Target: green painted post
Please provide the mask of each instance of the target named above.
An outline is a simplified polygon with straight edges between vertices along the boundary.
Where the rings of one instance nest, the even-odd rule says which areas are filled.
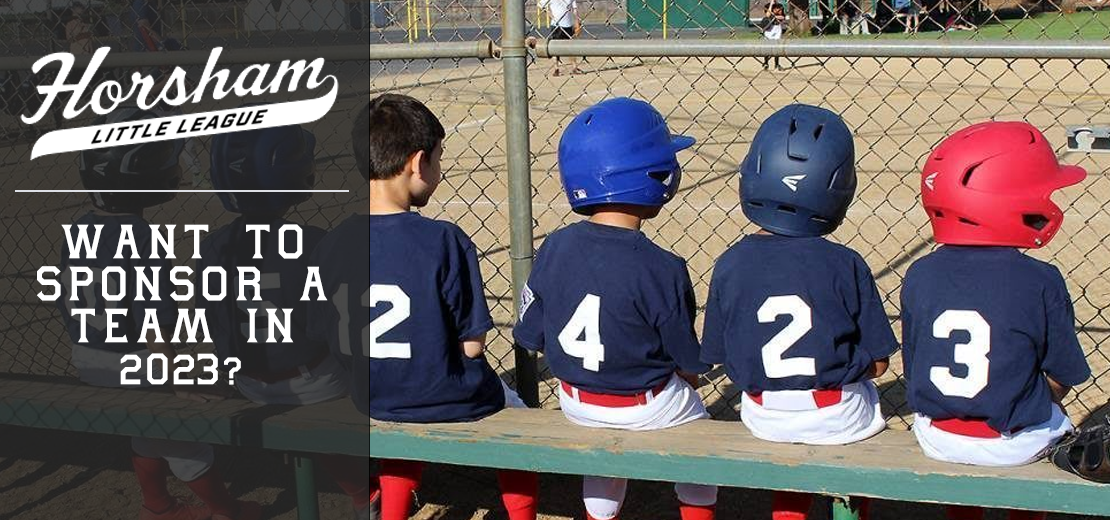
[[[510,250],[513,300],[515,315],[519,315],[519,296],[528,279],[534,254],[533,241],[532,188],[531,184],[528,99],[529,94],[527,77],[528,53],[525,44],[525,13],[524,0],[504,0],[503,5],[501,52],[505,91],[505,110],[506,142],[510,215]],[[538,395],[537,357],[530,351],[515,345],[516,390],[525,403],[533,407],[539,406]]]
[[[832,504],[832,520],[860,520],[859,500],[854,504],[850,497],[833,497]]]
[[[295,472],[298,520],[319,520],[319,514],[318,497],[315,482],[314,465],[311,458],[304,456],[294,456],[293,461]]]

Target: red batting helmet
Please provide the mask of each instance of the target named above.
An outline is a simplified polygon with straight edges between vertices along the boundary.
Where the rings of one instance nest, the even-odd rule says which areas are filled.
[[[922,201],[932,225],[936,242],[944,244],[1038,248],[1048,244],[1063,222],[1063,212],[1049,197],[1055,190],[1078,183],[1086,177],[1086,171],[1079,167],[1059,164],[1053,150],[1039,130],[1025,122],[987,122],[970,126],[948,137],[934,150],[924,165],[921,183]]]

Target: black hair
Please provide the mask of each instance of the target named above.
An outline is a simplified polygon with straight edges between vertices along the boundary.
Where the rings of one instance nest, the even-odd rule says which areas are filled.
[[[409,96],[394,94],[383,94],[369,102],[356,117],[352,131],[352,137],[355,159],[363,178],[379,180],[389,179],[400,173],[406,161],[416,152],[423,151],[428,157],[445,136],[445,130],[436,116],[421,102]]]

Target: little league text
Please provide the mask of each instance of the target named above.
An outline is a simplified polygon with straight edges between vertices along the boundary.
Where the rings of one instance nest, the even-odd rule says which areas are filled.
[[[267,109],[262,108],[237,114],[233,113],[223,115],[206,113],[198,114],[187,119],[179,121],[175,129],[171,129],[171,121],[136,123],[122,126],[110,127],[104,130],[97,130],[93,136],[91,144],[110,143],[127,139],[133,140],[139,138],[143,139],[171,135],[186,137],[194,133],[219,129],[229,129],[263,124]]]
[[[177,302],[186,302],[198,297],[213,302],[223,301],[233,293],[237,302],[259,302],[238,305],[248,315],[247,342],[254,344],[292,343],[292,309],[275,307],[261,298],[263,275],[256,266],[237,266],[231,274],[223,266],[207,266],[193,279],[194,269],[181,265],[169,268],[168,278],[160,266],[133,266],[130,271],[118,266],[98,268],[70,264],[64,270],[54,266],[42,266],[37,273],[38,283],[44,288],[37,295],[42,302],[55,302],[64,297],[65,306],[80,325],[80,343],[89,343],[88,332],[91,327],[104,334],[106,343],[213,343],[204,309],[179,308],[170,336],[168,324],[162,323],[156,309],[145,308],[137,339],[122,332],[130,311],[130,304],[121,302],[128,296],[128,287],[134,287],[134,301],[162,301],[167,298]],[[149,251],[140,251],[132,225],[124,225],[111,259],[172,260],[177,258],[174,250],[176,225],[160,225],[150,224],[152,238]],[[298,259],[303,253],[303,230],[297,224],[286,224],[273,230],[267,225],[246,225],[248,238],[253,237],[253,259],[262,259],[263,232],[275,232],[280,255],[286,259]],[[64,225],[69,260],[95,260],[100,245],[102,225]],[[139,384],[126,376],[141,370],[141,365],[147,364],[148,380],[155,385],[169,377],[169,361],[154,354],[143,364],[138,355],[124,357],[125,364],[133,357],[134,366],[126,367],[121,375],[122,384]],[[300,301],[326,301],[318,266],[309,266]],[[184,225],[184,233],[192,235],[193,249],[191,260],[199,260],[201,238],[209,230],[207,225]],[[184,374],[173,373],[176,382],[193,370],[192,356],[177,356],[173,362],[179,372],[184,361],[187,365]],[[195,379],[198,385],[215,384],[215,377]],[[238,369],[239,359],[229,358],[224,362]],[[213,362],[208,370],[214,374],[219,361],[212,354]],[[265,338],[258,338],[260,326],[266,331]],[[155,366],[161,360],[161,368]]]

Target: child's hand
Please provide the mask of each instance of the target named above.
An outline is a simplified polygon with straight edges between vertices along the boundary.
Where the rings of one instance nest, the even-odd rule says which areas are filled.
[[[689,383],[692,387],[696,389],[700,387],[702,383],[700,376],[696,374],[692,374],[681,371],[676,371],[677,375],[684,380]]]
[[[460,346],[465,356],[471,359],[475,359],[481,357],[485,352],[486,335],[483,334],[479,337],[466,339],[460,342]]]
[[[1071,390],[1071,387],[1061,385],[1050,377],[1046,375],[1046,379],[1048,383],[1053,396],[1053,400],[1063,408],[1063,400]]]
[[[870,379],[874,379],[880,377],[885,374],[889,367],[889,358],[882,358],[884,359],[877,360],[872,363],[870,367],[867,375]]]

